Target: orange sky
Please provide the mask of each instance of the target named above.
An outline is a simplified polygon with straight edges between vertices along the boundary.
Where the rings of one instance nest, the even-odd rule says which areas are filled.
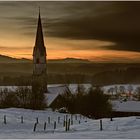
[[[35,41],[37,24],[38,12],[38,4],[41,8],[41,13],[43,28],[45,44],[47,52],[47,59],[60,59],[69,57],[74,58],[88,59],[92,61],[101,62],[140,62],[139,35],[139,15],[133,8],[137,6],[131,7],[128,3],[125,5],[118,5],[117,3],[107,2],[97,3],[99,2],[33,2],[1,2],[0,15],[0,54],[6,55],[18,58],[25,58],[32,59],[32,54]],[[127,13],[127,12],[132,13],[132,15]]]
[[[123,51],[109,50],[105,49],[105,46],[115,45],[115,43],[111,42],[95,40],[74,40],[58,38],[53,38],[47,37],[49,38],[45,38],[45,43],[47,51],[47,58],[50,59],[60,59],[68,57],[79,58],[83,59],[87,59],[98,62],[102,62],[106,61],[110,62],[114,61],[115,62],[119,61],[120,62],[137,62],[140,58],[140,53],[137,52]],[[1,54],[2,54],[18,58],[27,58],[32,59],[32,53],[34,45],[35,37],[33,38],[29,38],[25,36],[21,36],[19,40],[18,37],[19,36],[10,36],[6,35],[6,37],[0,38],[0,46],[4,46],[2,47],[0,47],[0,50]],[[8,42],[7,40],[8,37]]]

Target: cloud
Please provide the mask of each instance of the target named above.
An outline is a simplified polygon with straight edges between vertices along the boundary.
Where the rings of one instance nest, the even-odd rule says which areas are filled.
[[[113,46],[109,46],[108,49],[120,50],[135,51],[140,51],[140,43],[139,39],[140,35],[140,16],[139,18],[140,12],[140,2],[112,2],[112,4],[111,5],[107,5],[101,10],[105,9],[108,10],[113,9],[109,13],[97,15],[97,16],[92,15],[93,11],[94,10],[90,9],[89,15],[83,13],[83,15],[79,17],[75,13],[75,17],[61,20],[55,23],[52,23],[51,30],[47,31],[50,36],[53,36],[58,37],[56,36],[72,39],[92,39],[105,40],[113,42],[114,42],[118,45]],[[94,5],[94,1],[93,3],[89,3],[89,4]],[[89,8],[88,5],[87,8]],[[82,7],[81,10],[83,10]]]
[[[32,48],[32,47],[18,46],[16,47],[12,46],[8,47],[10,46],[0,46],[0,50],[31,50]]]
[[[120,1],[116,2],[86,1],[77,1],[79,2],[74,1],[70,2],[71,1],[63,1],[59,2],[53,1],[54,2],[47,1],[45,2],[8,2],[2,2],[3,10],[7,6],[14,10],[8,15],[2,16],[9,20],[13,20],[18,26],[18,30],[22,29],[22,34],[31,36],[36,34],[35,33],[37,23],[38,7],[39,5],[41,8],[41,13],[44,30],[46,36],[49,37],[61,38],[79,40],[101,40],[111,42],[115,42],[113,43],[117,45],[110,45],[103,48],[110,50],[118,50],[135,51],[140,52],[140,40],[139,42],[140,34],[140,2],[122,2]]]

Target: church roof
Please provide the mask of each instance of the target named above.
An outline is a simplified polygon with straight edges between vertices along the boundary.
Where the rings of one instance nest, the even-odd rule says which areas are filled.
[[[38,23],[36,37],[35,46],[37,49],[38,47],[42,55],[43,53],[44,55],[45,50],[44,43],[43,34],[41,21],[40,10],[39,11]]]

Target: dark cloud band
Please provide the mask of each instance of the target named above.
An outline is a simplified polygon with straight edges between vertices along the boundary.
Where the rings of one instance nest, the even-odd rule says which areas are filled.
[[[8,2],[0,2],[4,8],[7,6],[13,8],[17,12],[21,12],[21,16],[9,16],[9,20],[15,20],[20,26],[24,34],[28,34],[30,35],[35,34],[36,25],[37,19],[37,15],[30,15],[34,12],[30,12],[32,8],[35,11],[39,5],[41,8],[41,13],[43,20],[45,31],[45,35],[49,37],[59,37],[71,39],[83,39],[85,40],[90,39],[94,39],[110,41],[115,43],[117,45],[105,47],[108,49],[117,50],[135,51],[140,52],[140,40],[139,42],[140,36],[140,2],[98,2],[92,1],[88,2],[73,2],[68,1],[66,2],[12,2],[6,3]],[[27,13],[25,14],[19,10],[21,9]],[[16,5],[21,8],[16,9]]]

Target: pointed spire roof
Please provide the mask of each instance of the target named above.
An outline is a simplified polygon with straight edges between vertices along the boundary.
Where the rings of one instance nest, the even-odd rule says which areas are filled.
[[[41,20],[40,11],[40,7],[39,10],[39,12],[38,23],[36,36],[35,47],[39,48],[41,52],[44,51],[44,43],[43,34]]]

